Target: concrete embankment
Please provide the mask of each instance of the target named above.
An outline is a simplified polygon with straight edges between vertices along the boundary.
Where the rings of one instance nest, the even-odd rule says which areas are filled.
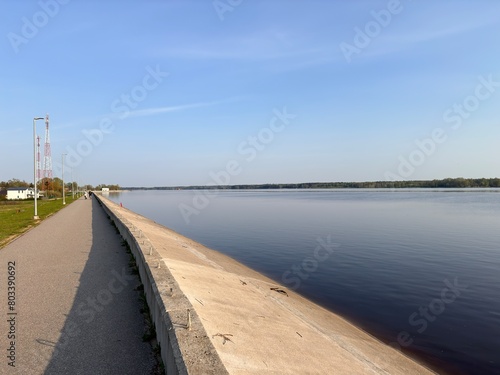
[[[432,374],[433,372],[392,348],[387,346],[343,319],[230,258],[99,196],[104,208],[130,246],[136,258],[161,347],[167,374],[185,373],[194,374],[341,374]]]

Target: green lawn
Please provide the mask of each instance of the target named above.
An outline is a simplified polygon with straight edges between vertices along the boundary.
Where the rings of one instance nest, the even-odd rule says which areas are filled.
[[[62,199],[58,199],[56,200],[38,200],[38,215],[40,219],[37,221],[33,220],[34,212],[34,200],[22,201],[0,201],[0,249],[14,238],[18,236],[37,224],[42,220],[54,213],[63,208]],[[70,204],[74,199],[70,196],[66,198],[66,205]]]

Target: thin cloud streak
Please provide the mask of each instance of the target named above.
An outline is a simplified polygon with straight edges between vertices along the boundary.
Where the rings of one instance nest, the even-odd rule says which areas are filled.
[[[416,27],[412,32],[405,33],[395,32],[391,32],[389,24],[388,30],[384,30],[380,37],[380,46],[375,49],[370,49],[364,53],[362,57],[370,57],[375,58],[413,49],[418,45],[429,43],[442,39],[449,38],[458,37],[463,34],[496,24],[497,20],[493,18],[488,19],[481,19],[471,20],[466,24],[457,25],[453,24],[447,25],[435,25],[435,27],[430,26],[426,31]]]
[[[130,111],[124,119],[131,117],[145,117],[152,116],[164,113],[181,111],[196,108],[212,106],[222,102],[200,102],[202,103],[197,103],[175,106],[171,106],[151,108],[144,109],[140,110]],[[118,114],[112,114],[116,116]]]
[[[197,108],[214,106],[216,105],[233,102],[241,100],[241,98],[236,98],[232,98],[218,101],[208,102],[200,102],[188,104],[173,106],[158,107],[129,111],[125,115],[122,113],[112,112],[105,114],[88,117],[79,119],[60,125],[59,128],[68,128],[91,123],[95,126],[95,123],[98,123],[104,119],[112,120],[117,122],[126,120],[130,118],[145,117],[159,115],[164,113],[184,111],[191,109]]]

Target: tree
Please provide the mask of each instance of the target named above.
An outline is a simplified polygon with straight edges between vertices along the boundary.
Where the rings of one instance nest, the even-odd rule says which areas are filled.
[[[29,187],[29,183],[23,180],[21,180],[14,178],[15,179],[11,179],[6,182],[1,181],[0,185],[6,188],[13,187]]]

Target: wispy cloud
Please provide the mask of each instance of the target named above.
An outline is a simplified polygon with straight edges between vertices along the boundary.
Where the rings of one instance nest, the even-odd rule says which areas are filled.
[[[174,106],[170,106],[151,108],[144,109],[132,111],[130,111],[126,117],[145,117],[152,116],[164,113],[182,111],[195,108],[206,107],[211,106],[222,103],[228,101],[221,101],[219,102],[204,102],[189,104]],[[118,114],[109,114],[109,116],[115,116]]]
[[[145,117],[160,115],[165,113],[185,111],[197,108],[214,106],[216,105],[233,102],[243,99],[239,97],[235,97],[217,101],[201,102],[171,106],[158,107],[135,110],[131,110],[125,114],[124,113],[114,112],[77,119],[59,125],[58,128],[67,128],[93,124],[92,126],[104,119],[109,119],[117,122],[120,121],[124,121],[130,118]]]
[[[200,39],[199,36],[184,35],[181,39],[178,35],[165,44],[164,49],[156,49],[150,53],[156,57],[193,60],[246,60],[251,62],[260,61],[311,58],[323,57],[325,52],[325,40],[317,41],[317,35],[307,35],[309,34],[270,28],[241,35],[225,35],[221,37]]]
[[[457,19],[440,19],[442,18],[428,20],[423,30],[421,22],[425,15],[419,14],[412,14],[410,18],[406,18],[405,32],[398,28],[393,29],[390,24],[377,40],[377,48],[369,48],[364,55],[366,57],[377,57],[410,50],[424,44],[448,38],[458,38],[465,34],[487,27],[494,25],[498,22],[496,16],[486,17],[475,17],[475,15],[460,18],[456,15]],[[463,23],[463,19],[467,19],[467,22]]]
[[[319,48],[290,49],[281,47],[263,46],[258,46],[247,43],[241,42],[235,47],[207,46],[192,46],[188,47],[174,48],[164,51],[165,56],[171,58],[200,59],[203,60],[248,60],[252,61],[261,60],[266,60],[285,59],[307,55],[314,55],[323,50]]]
[[[460,35],[480,28],[486,26],[488,26],[489,22],[480,21],[482,22],[477,22],[459,25],[442,25],[441,27],[437,27],[433,29],[421,30],[416,30],[410,33],[397,35],[394,35],[389,39],[393,42],[403,45],[409,45],[417,43],[422,43],[450,37],[455,37]]]

